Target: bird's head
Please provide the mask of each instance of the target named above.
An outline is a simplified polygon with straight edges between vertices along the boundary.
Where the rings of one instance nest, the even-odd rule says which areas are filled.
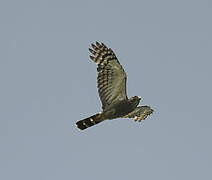
[[[142,98],[138,96],[134,96],[130,98],[129,100],[136,108],[139,103],[141,99]]]

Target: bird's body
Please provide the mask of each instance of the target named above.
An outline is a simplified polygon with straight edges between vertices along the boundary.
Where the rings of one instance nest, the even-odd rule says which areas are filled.
[[[137,106],[139,104],[140,98],[138,97],[134,98],[136,99],[130,100],[125,100],[119,101],[115,103],[108,107],[108,109],[103,111],[103,115],[104,113],[105,115],[108,119],[113,119],[117,118],[122,117],[133,111]]]
[[[93,56],[89,57],[98,65],[97,69],[98,73],[97,82],[99,95],[102,103],[102,107],[103,111],[102,112],[85,119],[81,120],[76,123],[77,127],[82,130],[101,122],[107,119],[113,119],[122,117],[127,118],[133,118],[139,121],[143,120],[154,111],[148,106],[143,106],[137,107],[139,103],[141,98],[137,96],[131,97],[129,100],[126,93],[126,81],[127,77],[125,72],[119,62],[114,53],[111,49],[106,47],[103,43],[96,42],[96,45],[92,44],[92,49],[89,49]]]

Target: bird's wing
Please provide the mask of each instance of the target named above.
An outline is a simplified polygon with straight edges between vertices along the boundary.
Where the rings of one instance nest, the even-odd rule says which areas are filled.
[[[115,54],[111,49],[106,47],[103,43],[99,44],[101,43],[96,42],[96,45],[92,44],[92,48],[88,49],[92,54],[93,55],[89,57],[98,65],[97,69],[98,73],[97,82],[99,95],[102,103],[102,106],[103,110],[113,103],[115,103],[118,101],[125,100],[127,99],[126,86],[126,81],[127,77],[125,72],[118,60]]]
[[[138,106],[137,108],[125,116],[123,117],[126,118],[132,118],[136,121],[141,122],[141,121],[146,119],[148,115],[149,115],[153,113],[153,109],[150,108],[152,107],[146,106]]]

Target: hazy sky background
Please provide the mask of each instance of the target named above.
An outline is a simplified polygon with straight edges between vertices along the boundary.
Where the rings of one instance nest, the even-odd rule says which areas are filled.
[[[79,1],[65,0],[7,1],[1,0],[0,5],[0,135],[1,144],[0,153],[0,179],[5,180],[100,180],[127,180],[131,179],[160,180],[212,180],[212,175],[212,94],[212,20],[212,1],[198,0],[157,0],[129,1],[99,0]],[[137,123],[130,119],[119,119],[112,121],[106,121],[85,131],[79,131],[75,126],[75,122],[100,111],[101,107],[96,86],[96,65],[89,60],[88,46],[95,41],[103,42],[113,49],[128,74],[128,97],[136,95],[143,97],[141,104],[151,105],[155,113],[142,123]]]

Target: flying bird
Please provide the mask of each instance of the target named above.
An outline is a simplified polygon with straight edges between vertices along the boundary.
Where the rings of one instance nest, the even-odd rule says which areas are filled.
[[[98,91],[102,105],[102,112],[96,114],[80,121],[76,122],[77,127],[82,130],[109,119],[109,120],[117,118],[132,118],[136,121],[140,122],[146,119],[148,115],[153,114],[153,109],[149,106],[138,106],[141,99],[138,95],[130,98],[127,97],[126,88],[126,84],[127,76],[123,68],[119,62],[115,54],[111,48],[107,48],[107,46],[102,43],[96,42],[96,44],[91,44],[92,48],[88,48],[91,53],[90,59],[97,64],[97,72],[98,74],[97,79],[97,83]]]

